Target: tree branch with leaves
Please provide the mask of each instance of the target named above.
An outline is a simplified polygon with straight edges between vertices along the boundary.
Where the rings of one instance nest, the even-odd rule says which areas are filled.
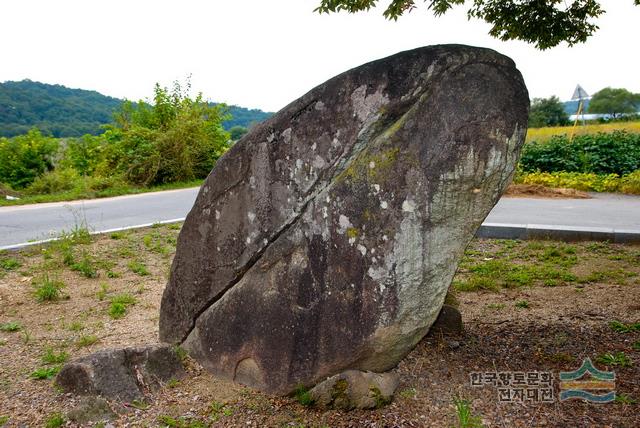
[[[488,31],[491,36],[504,41],[511,40],[520,40],[534,45],[541,50],[552,48],[563,42],[567,42],[569,46],[585,42],[599,28],[593,21],[606,12],[597,0],[489,0],[423,0],[435,16],[441,16],[455,6],[469,5],[467,12],[468,19],[482,19],[493,27]],[[332,13],[345,11],[351,13],[369,10],[377,5],[378,0],[321,0],[320,4],[315,10],[320,13]],[[401,16],[417,8],[415,0],[392,0],[382,14],[388,19],[396,20]],[[640,0],[633,0],[634,5],[640,5]]]

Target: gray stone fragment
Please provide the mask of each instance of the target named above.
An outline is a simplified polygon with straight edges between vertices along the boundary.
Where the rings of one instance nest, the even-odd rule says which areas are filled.
[[[68,412],[67,417],[73,422],[80,424],[87,424],[91,422],[110,421],[117,417],[116,413],[111,408],[105,399],[97,397],[84,397],[76,407]]]
[[[456,335],[461,334],[463,330],[462,317],[460,312],[456,307],[444,304],[442,308],[430,330],[430,334],[439,335]]]
[[[142,398],[146,391],[157,387],[171,379],[179,379],[185,376],[183,367],[174,347],[164,344],[157,344],[131,348],[103,350],[67,363],[56,377],[55,383],[66,392],[82,395],[101,396],[108,399],[115,399],[123,401],[129,401]]]
[[[320,407],[345,410],[358,409],[371,409],[381,407],[391,402],[395,391],[399,383],[399,375],[390,372],[381,374],[354,370],[349,370],[324,380],[309,391],[314,404]]]
[[[349,369],[384,372],[395,366],[429,330],[436,319],[465,247],[511,180],[526,131],[529,101],[522,77],[510,59],[490,50],[457,45],[418,48],[360,66],[323,83],[253,129],[220,159],[202,187],[180,233],[169,280],[161,301],[160,340],[183,345],[196,360],[217,376],[269,392],[288,394],[299,384],[310,385]]]

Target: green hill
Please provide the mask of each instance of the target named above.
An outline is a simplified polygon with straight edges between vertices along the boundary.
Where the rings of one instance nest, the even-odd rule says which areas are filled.
[[[44,133],[59,137],[74,137],[86,134],[98,134],[102,132],[101,126],[111,122],[114,110],[118,108],[123,100],[103,95],[97,92],[79,89],[73,89],[60,85],[53,85],[27,80],[17,82],[11,81],[0,83],[0,136],[9,137],[26,133],[30,128],[37,127]],[[256,109],[249,109],[237,106],[228,106],[233,119],[224,123],[224,127],[228,129],[236,125],[248,127],[253,123],[261,122],[272,114]]]

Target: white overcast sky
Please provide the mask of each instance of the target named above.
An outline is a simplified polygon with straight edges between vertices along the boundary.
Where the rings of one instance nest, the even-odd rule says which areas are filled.
[[[334,75],[360,64],[405,50],[431,44],[458,43],[492,48],[513,58],[523,74],[532,98],[556,95],[565,101],[579,82],[591,94],[606,86],[621,87],[640,93],[640,57],[638,53],[640,10],[631,0],[602,0],[606,13],[598,22],[600,29],[587,43],[569,48],[564,45],[543,52],[521,42],[501,42],[488,36],[488,25],[476,20],[467,21],[464,6],[436,19],[419,0],[416,10],[394,22],[387,21],[381,16],[382,8],[355,15],[345,14],[319,15],[313,12],[320,0],[0,0],[0,81],[28,79],[76,88],[95,90],[107,95],[134,100],[151,97],[154,82],[167,86],[177,79],[183,81],[190,74],[193,90],[202,92],[209,100],[275,111]],[[382,0],[381,7],[390,1]]]

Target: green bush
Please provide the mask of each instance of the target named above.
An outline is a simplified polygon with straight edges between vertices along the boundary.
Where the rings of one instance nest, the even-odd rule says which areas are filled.
[[[116,125],[109,128],[105,134],[104,158],[97,170],[104,175],[114,172],[124,177],[128,182],[144,186],[191,180],[206,177],[217,160],[229,147],[229,134],[222,127],[222,121],[227,117],[225,107],[220,105],[211,106],[199,95],[194,99],[189,98],[176,82],[171,91],[156,84],[153,107],[141,102],[134,104],[130,102],[124,103],[121,109],[116,115]]]
[[[105,146],[104,138],[87,134],[79,138],[68,139],[62,160],[60,166],[65,167],[72,168],[80,174],[88,176],[93,175],[98,165],[102,159]]]
[[[542,143],[533,142],[525,145],[520,162],[521,169],[526,172],[571,172],[592,173],[600,175],[616,174],[621,175],[629,174],[640,168],[640,134],[630,133],[623,131],[615,131],[611,133],[600,133],[592,135],[584,135],[576,136],[571,143],[566,135],[554,136],[549,141]]]
[[[63,192],[72,190],[76,185],[80,178],[77,172],[73,169],[67,168],[69,169],[56,169],[52,171],[49,171],[35,178],[32,184],[27,188],[26,193],[29,194],[50,194]]]
[[[7,184],[15,189],[20,189],[24,188],[30,184],[40,175],[54,167],[54,159],[58,151],[59,145],[58,140],[53,138],[44,136],[36,129],[32,129],[27,134],[8,139],[4,138],[0,138],[0,182]]]
[[[552,173],[544,172],[520,173],[515,177],[514,182],[520,184],[541,185],[546,187],[559,188],[570,188],[584,191],[607,192],[619,192],[631,194],[640,194],[640,169],[630,174],[620,177],[616,174],[600,175],[589,173],[565,172],[556,172]]]

